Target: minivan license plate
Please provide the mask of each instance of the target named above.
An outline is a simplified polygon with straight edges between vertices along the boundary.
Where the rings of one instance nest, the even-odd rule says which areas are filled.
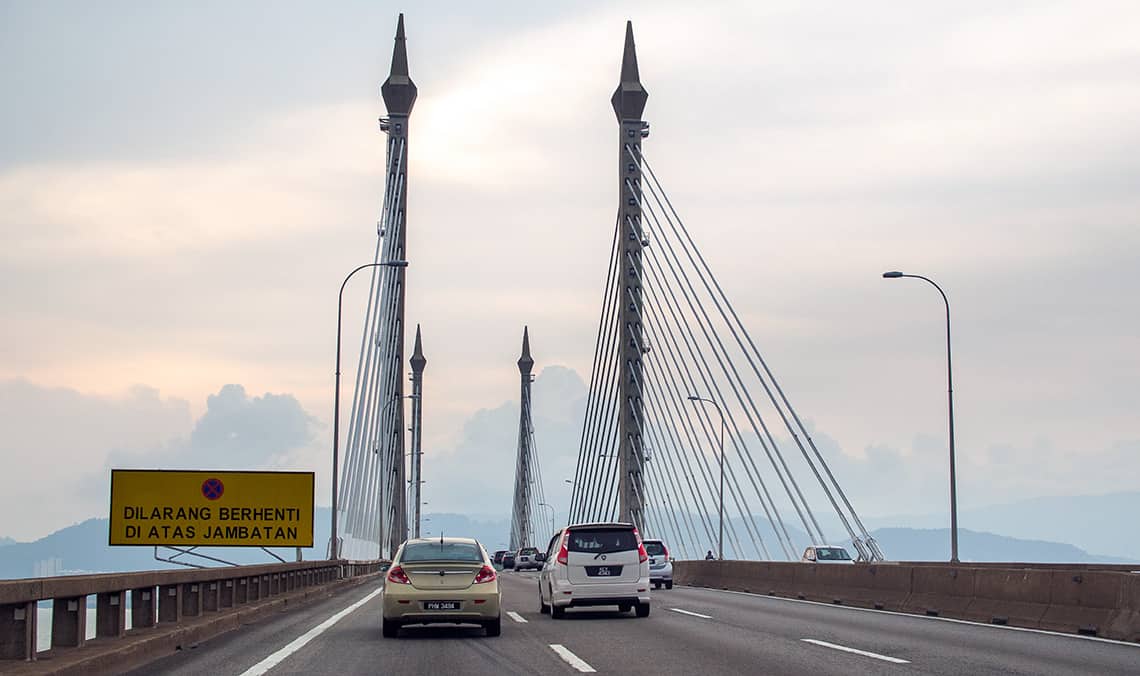
[[[588,576],[601,577],[620,576],[622,571],[622,566],[587,566],[586,571]]]
[[[460,601],[425,601],[423,604],[425,610],[460,610]]]

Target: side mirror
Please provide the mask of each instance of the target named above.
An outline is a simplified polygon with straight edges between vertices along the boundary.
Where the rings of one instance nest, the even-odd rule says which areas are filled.
[[[538,562],[544,562],[546,559],[546,555],[543,553],[539,553],[535,555],[535,560]]]

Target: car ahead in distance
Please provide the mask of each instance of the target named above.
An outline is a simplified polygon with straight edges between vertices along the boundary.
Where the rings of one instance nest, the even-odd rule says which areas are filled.
[[[635,608],[638,617],[648,617],[650,610],[650,573],[647,553],[637,529],[631,523],[586,523],[567,526],[555,533],[548,546],[544,564],[539,578],[540,612],[549,613],[555,620],[564,617],[565,610],[570,607],[616,606],[621,613]]]
[[[514,564],[514,570],[518,571],[526,569],[530,569],[541,570],[543,566],[543,557],[537,548],[533,547],[526,547],[518,550],[515,555]]]
[[[810,546],[806,548],[800,562],[812,563],[831,564],[853,564],[854,562],[845,548],[836,546],[826,545],[821,545],[817,546]]]
[[[656,539],[645,539],[643,544],[649,557],[650,578],[654,588],[659,589],[662,585],[667,589],[673,589],[673,565],[668,549],[662,540]]]
[[[402,626],[414,624],[446,623],[482,625],[487,636],[499,636],[501,632],[501,593],[497,574],[485,549],[473,538],[442,537],[409,540],[399,547],[386,577],[382,593],[382,633],[385,638],[395,638]]]
[[[493,564],[501,566],[503,557],[507,552],[509,550],[497,550],[494,554],[492,560]]]
[[[505,551],[501,560],[501,565],[503,570],[513,570],[515,566],[515,552],[511,551]]]

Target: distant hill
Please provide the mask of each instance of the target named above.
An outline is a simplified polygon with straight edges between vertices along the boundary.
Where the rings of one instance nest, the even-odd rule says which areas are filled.
[[[17,541],[9,537],[0,537],[0,547],[12,544],[16,544]]]
[[[1131,561],[1140,561],[1140,539],[1132,536],[1136,531],[1137,516],[1140,512],[1140,492],[1122,492],[1102,495],[1059,496],[1034,498],[1005,504],[974,507],[959,503],[959,525],[978,532],[999,533],[1017,538],[1069,543],[1088,552],[1097,552],[1106,556],[1123,557]],[[912,528],[946,528],[949,516],[942,514],[912,515],[864,518],[864,522],[871,528],[905,527]]]
[[[154,547],[109,547],[108,542],[108,519],[91,519],[60,530],[34,542],[24,543],[11,541],[3,547],[0,557],[0,580],[33,577],[37,563],[56,559],[62,574],[73,574],[99,572],[125,572],[177,568],[181,566],[154,560]],[[424,532],[471,536],[481,540],[490,551],[499,548],[498,543],[506,541],[509,530],[509,520],[475,520],[463,515],[451,514],[427,514],[423,527]],[[315,515],[314,547],[301,549],[304,560],[317,560],[326,556],[329,533],[329,508],[317,508]],[[237,563],[262,563],[276,561],[258,548],[215,548],[199,548],[201,553]],[[295,560],[295,549],[275,548],[274,553],[286,560]],[[161,556],[170,557],[171,551],[159,549]]]
[[[1092,554],[1072,545],[1050,541],[1020,539],[996,534],[963,529],[959,529],[959,558],[964,561],[989,562],[1091,563],[1131,563],[1139,560]],[[947,561],[950,557],[950,537],[948,529],[882,528],[871,532],[889,560],[906,561]]]

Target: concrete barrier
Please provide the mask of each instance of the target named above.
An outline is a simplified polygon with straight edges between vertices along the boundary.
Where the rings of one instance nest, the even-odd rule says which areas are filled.
[[[675,561],[673,570],[676,584],[736,590],[823,602],[1066,632],[1087,634],[1129,641],[1140,641],[1140,575],[1119,567],[1057,566],[1054,570],[1039,564],[880,564],[837,565],[777,562],[720,561]]]
[[[273,607],[295,596],[310,596],[310,590],[344,580],[378,574],[382,562],[317,561],[247,566],[76,576],[0,581],[0,671],[7,673],[48,673],[113,658],[120,645],[128,653],[140,642],[123,640],[150,632],[163,636],[161,646],[181,624],[194,623],[196,637],[229,626],[230,620],[217,620],[245,606]],[[51,649],[45,653],[37,653],[37,611],[39,601],[52,601]],[[95,596],[95,640],[100,650],[88,650],[87,627],[88,597]],[[60,668],[16,669],[13,663],[34,661],[48,657]],[[126,614],[129,604],[133,628],[126,631]]]

